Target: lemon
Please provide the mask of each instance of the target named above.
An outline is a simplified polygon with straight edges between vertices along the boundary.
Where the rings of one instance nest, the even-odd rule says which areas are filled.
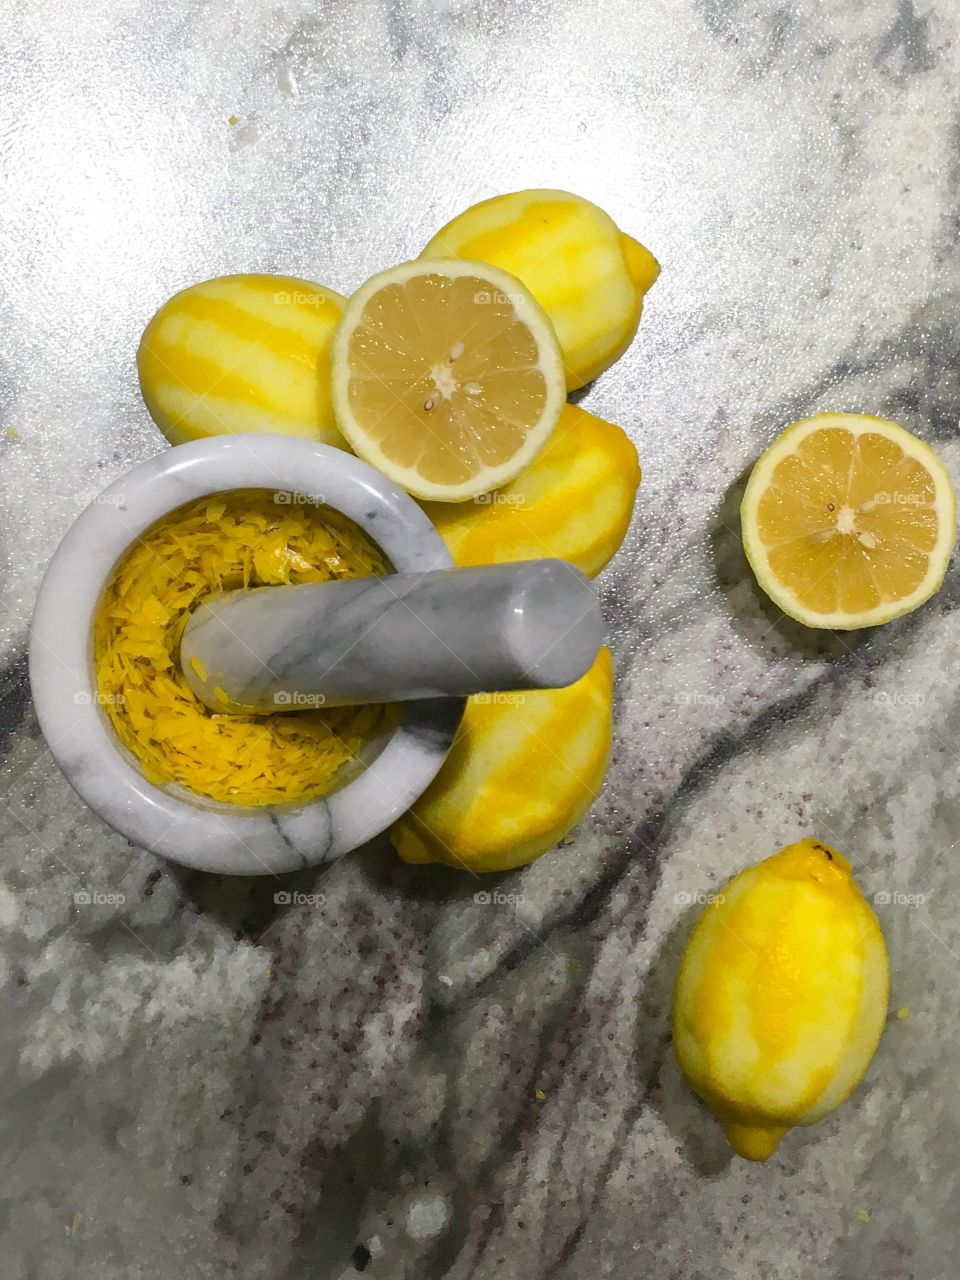
[[[814,1124],[840,1105],[860,1081],[875,1052],[885,1020],[888,997],[887,953],[878,920],[858,889],[846,858],[819,841],[805,838],[736,876],[704,911],[685,950],[675,990],[673,1036],[680,1065],[692,1087],[716,1113],[735,1152],[749,1159],[767,1159],[791,1126]]]
[[[467,209],[441,229],[423,251],[423,258],[455,257],[485,261],[505,269],[522,280],[552,320],[563,350],[568,390],[576,389],[598,376],[624,353],[637,331],[644,296],[659,275],[660,267],[653,255],[636,240],[620,232],[613,220],[600,207],[573,193],[554,190],[527,190],[491,198]]]
[[[604,647],[589,671],[569,688],[518,693],[478,695],[469,699],[457,740],[434,782],[392,829],[389,836],[401,857],[409,863],[441,863],[478,872],[501,871],[527,864],[552,848],[581,818],[599,793],[608,763],[612,739],[612,660]]]
[[[822,413],[789,426],[758,460],[749,479],[740,511],[745,551],[760,586],[786,614],[813,628],[855,629],[883,623],[917,608],[939,590],[956,540],[956,502],[953,485],[941,461],[930,447],[895,422],[860,414]]]
[[[562,359],[553,327],[535,300],[517,279],[485,263],[429,262],[420,260],[392,268],[368,280],[349,301],[333,344],[333,403],[341,430],[356,453],[420,499],[464,501],[508,482],[532,461],[556,427],[565,399]]]
[[[635,448],[622,429],[572,404],[565,405],[556,431],[530,466],[500,491],[479,496],[473,503],[424,503],[424,508],[443,538],[457,565],[466,566],[554,557],[569,561],[590,577],[598,574],[619,548],[629,525],[641,474]]]
[[[343,447],[345,443],[336,428],[330,397],[330,344],[346,301],[338,293],[309,281],[285,276],[255,274],[218,277],[192,286],[171,297],[148,323],[140,343],[137,360],[142,395],[152,417],[172,445],[217,434],[237,432],[272,432],[300,436]]]

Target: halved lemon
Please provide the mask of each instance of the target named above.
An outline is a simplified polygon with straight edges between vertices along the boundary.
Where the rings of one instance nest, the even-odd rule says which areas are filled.
[[[741,509],[744,550],[760,585],[785,613],[811,627],[851,630],[881,624],[917,608],[940,588],[956,539],[956,501],[953,485],[941,461],[930,447],[895,422],[860,414],[822,413],[789,426],[759,459],[748,481]]]
[[[334,339],[332,396],[339,427],[356,453],[420,499],[466,501],[511,481],[539,452],[557,425],[566,397],[563,359],[551,322],[527,289],[509,273],[479,262],[417,260],[375,275],[350,299]]]

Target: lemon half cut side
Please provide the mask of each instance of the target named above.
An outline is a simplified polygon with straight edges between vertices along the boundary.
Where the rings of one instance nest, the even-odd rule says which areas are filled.
[[[551,322],[527,289],[510,274],[480,262],[417,260],[371,277],[349,301],[333,343],[333,403],[339,427],[356,453],[419,499],[464,502],[506,484],[531,462],[555,430],[566,399],[563,359]]]
[[[881,624],[914,610],[939,590],[956,541],[956,497],[944,464],[929,446],[895,422],[860,414],[822,413],[789,426],[758,460],[748,481],[741,508],[744,551],[761,587],[786,614],[810,627],[849,630]]]

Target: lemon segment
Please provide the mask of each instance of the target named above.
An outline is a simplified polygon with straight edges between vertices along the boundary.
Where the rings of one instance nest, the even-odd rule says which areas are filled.
[[[556,431],[529,467],[500,491],[477,498],[473,503],[423,503],[424,507],[459,567],[553,557],[566,560],[591,577],[600,572],[620,546],[629,526],[641,473],[635,447],[621,429],[570,403],[564,407]]]
[[[336,427],[330,395],[330,346],[346,299],[319,284],[297,278],[263,274],[223,276],[196,284],[172,296],[151,319],[142,336],[137,356],[141,392],[151,416],[171,444],[232,432],[269,432],[299,436],[344,448],[345,442]]]
[[[502,268],[522,280],[553,322],[564,356],[568,391],[586,384],[615,362],[629,346],[639,326],[643,297],[660,273],[655,257],[634,239],[621,233],[607,213],[591,202],[569,192],[554,190],[527,190],[495,197],[470,207],[442,228],[423,250],[422,258],[460,258],[480,260]]]
[[[372,278],[350,299],[333,344],[333,402],[339,426],[356,453],[420,499],[464,501],[511,481],[535,457],[556,427],[565,399],[562,356],[550,322],[521,282],[488,264],[467,262],[426,262],[421,260],[396,267]]]
[[[878,921],[856,885],[847,859],[821,842],[807,838],[736,876],[704,911],[685,950],[675,990],[673,1028],[675,1048],[685,1077],[721,1120],[730,1145],[747,1159],[766,1160],[790,1127],[813,1124],[835,1109],[855,1088],[873,1057],[886,1017],[888,997],[888,955]]]
[[[940,459],[929,446],[894,422],[859,414],[823,413],[790,426],[759,459],[748,481],[741,509],[744,550],[761,587],[785,613],[810,627],[852,629],[881,624],[917,608],[939,590],[956,540],[956,501],[953,485]]]
[[[580,819],[599,794],[608,763],[612,739],[612,659],[604,647],[589,671],[569,688],[518,693],[478,695],[469,699],[457,739],[436,780],[391,830],[390,837],[401,858],[410,863],[440,863],[477,872],[501,871],[527,864],[554,847]]]

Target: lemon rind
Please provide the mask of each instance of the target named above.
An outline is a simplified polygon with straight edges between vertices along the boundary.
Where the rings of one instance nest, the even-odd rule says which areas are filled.
[[[632,345],[639,327],[645,294],[660,275],[660,264],[652,253],[638,241],[621,230],[611,215],[603,208],[585,197],[563,189],[545,188],[529,188],[488,198],[469,207],[451,218],[430,240],[420,254],[421,259],[458,259],[458,242],[498,229],[505,204],[514,204],[522,214],[529,205],[543,202],[570,203],[589,213],[608,237],[611,245],[617,244],[623,259],[624,269],[632,284],[633,296],[630,307],[625,311],[621,330],[613,329],[608,340],[600,340],[581,354],[574,366],[563,353],[568,394],[587,385],[616,363]],[[656,267],[655,273],[648,264],[643,283],[633,274],[624,243],[630,240]],[[453,227],[461,233],[469,226],[469,235],[451,235]]]
[[[529,733],[543,741],[546,734],[568,762],[570,750],[582,752],[574,767],[568,764],[572,787],[548,805],[544,802],[512,814],[512,833],[484,819],[483,808],[491,803],[491,767],[480,758],[489,755],[491,734],[503,726],[503,712],[494,705],[478,727],[470,721],[477,707],[468,705],[464,723],[465,741],[476,758],[457,765],[458,779],[446,776],[456,763],[452,755],[431,787],[390,829],[389,836],[400,858],[409,863],[434,863],[478,873],[502,872],[526,865],[551,851],[583,817],[600,794],[613,749],[613,665],[611,652],[603,645],[591,669],[574,686],[548,692],[563,703],[563,719],[558,725],[556,704],[548,710],[546,719],[533,730],[522,724],[520,733]],[[435,807],[436,790],[447,791],[448,798]],[[556,731],[567,737],[557,746]],[[472,798],[463,797],[467,786],[473,792]],[[475,760],[481,760],[481,767],[474,772]]]
[[[871,415],[834,412],[823,412],[795,422],[782,433],[759,458],[749,478],[740,508],[743,543],[747,559],[761,588],[786,615],[809,627],[818,629],[853,630],[880,625],[913,611],[935,595],[942,583],[956,543],[956,495],[951,479],[942,461],[930,446],[897,423]],[[818,613],[805,607],[791,590],[783,585],[771,570],[765,546],[756,533],[756,512],[776,467],[808,435],[829,426],[841,427],[857,434],[875,433],[895,441],[907,455],[920,462],[929,472],[935,487],[934,506],[941,531],[946,531],[930,554],[927,572],[916,590],[901,599],[858,614],[838,610],[828,614]]]
[[[711,965],[711,952],[719,927],[717,915],[757,889],[769,864],[796,846],[788,846],[773,856],[742,870],[724,885],[722,893],[701,913],[685,947],[674,985],[672,1031],[677,1059],[687,1083],[717,1116],[731,1145],[742,1157],[756,1161],[769,1158],[789,1129],[814,1125],[838,1108],[860,1085],[872,1062],[884,1030],[889,1002],[889,959],[881,925],[846,864],[852,891],[850,906],[863,945],[856,1014],[829,1082],[801,1108],[767,1106],[748,1093],[736,1096],[727,1067],[714,1060],[710,1039],[702,1034],[692,1013],[691,1000]],[[832,850],[834,861],[844,861]],[[808,839],[799,845],[814,843]]]
[[[162,324],[184,298],[197,297],[236,306],[241,304],[235,290],[250,285],[273,286],[275,295],[303,293],[322,297],[336,308],[336,323],[329,327],[334,331],[349,300],[334,289],[304,277],[261,272],[231,273],[202,280],[177,291],[154,312],[141,334],[136,355],[136,363],[141,396],[152,419],[166,440],[173,446],[228,433],[262,433],[297,436],[346,449],[346,443],[328,411],[324,422],[285,418],[281,407],[259,408],[231,398],[221,398],[209,391],[198,391],[181,381],[174,369],[168,369],[164,380],[154,386],[144,374],[143,364]],[[198,409],[207,411],[217,424],[215,429],[200,420],[203,414],[194,412]],[[179,406],[171,413],[171,407],[178,400]]]
[[[461,261],[469,261],[460,257],[453,243],[461,237],[450,237],[451,228],[459,224],[466,225],[471,218],[476,225],[471,227],[470,238],[481,232],[495,230],[501,225],[502,211],[506,203],[515,202],[522,211],[529,205],[546,202],[571,203],[588,208],[604,226],[612,241],[623,234],[610,214],[603,208],[587,198],[566,190],[550,188],[528,188],[487,198],[463,210],[445,223],[426,245],[419,256],[421,260],[451,259]]]

